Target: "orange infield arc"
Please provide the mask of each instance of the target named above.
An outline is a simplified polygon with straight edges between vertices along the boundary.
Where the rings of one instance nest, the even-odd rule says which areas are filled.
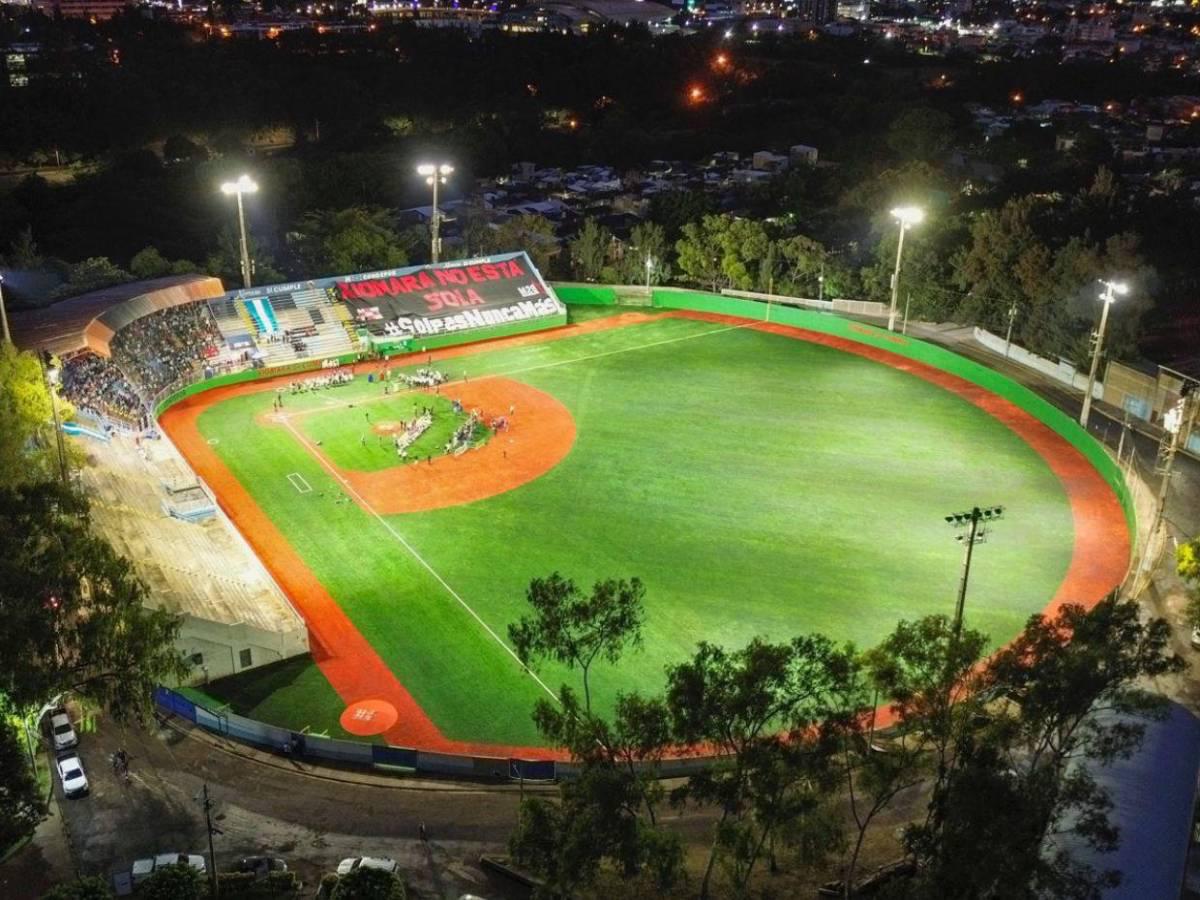
[[[447,738],[428,717],[204,439],[196,424],[203,410],[232,396],[273,390],[279,378],[222,387],[184,399],[163,413],[160,423],[195,470],[209,484],[224,509],[307,621],[314,660],[347,706],[378,701],[396,708],[398,720],[382,734],[390,744],[434,751],[499,757],[562,758],[561,752],[548,749],[458,741]],[[666,315],[750,328],[824,345],[900,369],[957,394],[1006,425],[1034,449],[1063,483],[1072,511],[1075,541],[1067,574],[1044,611],[1051,615],[1067,601],[1092,606],[1123,581],[1130,556],[1130,537],[1119,500],[1101,476],[1073,446],[1046,425],[1003,398],[957,376],[879,348],[796,327],[764,323],[713,314],[678,311]],[[411,361],[457,357],[505,346],[535,343],[649,321],[657,317],[629,313],[538,334],[523,335],[413,356]],[[358,372],[376,371],[380,363],[358,364]],[[891,719],[887,710],[880,710],[880,725]]]
[[[576,436],[575,422],[567,409],[555,398],[528,385],[503,377],[485,376],[476,381],[458,382],[442,386],[445,396],[460,400],[466,410],[481,410],[486,422],[503,415],[510,421],[507,429],[494,433],[484,446],[457,456],[438,456],[429,463],[415,462],[375,471],[348,470],[337,466],[308,441],[292,430],[305,448],[353,488],[356,498],[370,497],[369,511],[384,515],[417,512],[478,501],[514,489],[533,480],[557,465],[569,453]],[[373,426],[386,433],[389,423]]]

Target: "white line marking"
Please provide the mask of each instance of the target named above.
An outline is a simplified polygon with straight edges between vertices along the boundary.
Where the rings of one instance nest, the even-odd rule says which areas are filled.
[[[654,347],[711,336],[754,326],[758,321],[750,321],[744,324],[723,327],[699,333],[684,335],[652,342],[560,360],[491,373],[478,376],[476,380],[481,381],[491,378],[507,377],[533,371],[563,366],[619,354],[637,351]],[[387,396],[368,397],[345,403],[339,404],[342,409],[352,405],[360,405],[423,392],[421,388],[410,388]],[[302,417],[309,414],[328,411],[327,409],[308,409],[299,411],[298,416]],[[444,382],[441,387],[462,383],[461,381]],[[550,345],[546,343],[533,346],[541,347]]]
[[[310,493],[312,489],[305,479],[298,473],[291,473],[287,475],[287,479],[300,494]]]
[[[382,517],[350,483],[340,476],[333,466],[295,429],[290,421],[283,424],[303,446],[337,479],[343,482],[346,491],[356,497],[360,505],[374,517],[413,557],[484,629],[488,634],[500,644],[549,696],[557,700],[557,695],[530,669],[523,664],[516,653],[476,612],[415,549],[393,526]]]

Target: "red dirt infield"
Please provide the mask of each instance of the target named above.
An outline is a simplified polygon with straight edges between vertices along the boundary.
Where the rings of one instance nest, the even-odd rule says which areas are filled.
[[[467,382],[455,382],[441,386],[445,396],[460,400],[466,410],[481,410],[485,423],[500,415],[506,417],[510,427],[493,434],[485,445],[457,456],[442,455],[427,462],[411,462],[376,471],[347,470],[336,466],[294,428],[289,429],[304,447],[355,489],[356,498],[369,498],[370,511],[383,515],[417,512],[478,501],[516,488],[541,476],[560,462],[573,446],[577,431],[571,414],[557,399],[530,386],[504,377],[487,376]]]
[[[363,701],[388,703],[397,711],[397,722],[382,733],[390,744],[440,752],[532,759],[564,758],[563,751],[458,741],[445,737],[379,656],[200,434],[195,422],[204,409],[232,396],[273,390],[277,382],[295,379],[294,375],[216,388],[184,399],[163,413],[160,424],[201,478],[213,489],[218,501],[308,623],[313,657],[330,683],[349,706],[342,722]],[[1093,466],[1060,435],[1010,402],[956,376],[885,350],[805,329],[712,314],[678,311],[664,315],[757,329],[835,348],[896,368],[952,391],[1002,422],[1033,447],[1061,480],[1070,502],[1076,536],[1069,571],[1044,611],[1051,615],[1065,602],[1078,602],[1090,608],[1123,581],[1130,556],[1130,537],[1118,498]],[[468,355],[503,346],[529,344],[655,320],[655,316],[627,313],[556,330],[412,355],[404,361],[412,363]],[[529,406],[517,400],[514,437]],[[380,362],[355,365],[356,372],[378,372]],[[881,708],[877,725],[886,726],[892,716]],[[480,378],[479,387],[508,380]],[[463,460],[445,460],[450,467]]]

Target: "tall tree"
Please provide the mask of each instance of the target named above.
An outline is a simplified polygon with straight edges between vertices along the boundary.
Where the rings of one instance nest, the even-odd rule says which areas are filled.
[[[1105,889],[1119,882],[1120,872],[1098,868],[1074,858],[1064,836],[1101,854],[1115,849],[1120,836],[1109,820],[1112,799],[1095,774],[1114,760],[1129,757],[1141,744],[1147,723],[1166,714],[1166,700],[1141,687],[1156,678],[1186,667],[1170,650],[1170,627],[1161,619],[1142,620],[1137,603],[1109,598],[1089,612],[1077,605],[1066,604],[1053,616],[1033,615],[1020,636],[991,660],[980,678],[981,697],[990,700],[985,708],[975,707],[979,728],[960,732],[940,797],[936,822],[911,831],[906,839],[923,866],[914,896],[956,898],[996,896],[1098,899]]]
[[[0,690],[18,709],[37,707],[64,691],[78,692],[109,708],[118,718],[146,710],[155,685],[182,677],[188,670],[174,644],[180,622],[171,612],[146,608],[147,591],[128,562],[89,529],[85,498],[54,482],[0,489],[0,544],[6,548],[0,559],[0,617],[6,622],[6,639],[0,647]]]
[[[670,745],[669,715],[661,699],[620,695],[612,723],[587,713],[572,690],[562,688],[558,704],[539,701],[534,717],[545,740],[568,749],[578,769],[574,777],[561,783],[557,805],[537,797],[526,800],[510,844],[514,856],[544,880],[547,893],[567,895],[594,881],[606,861],[612,864],[624,880],[642,878],[653,884],[657,892],[668,889],[683,877],[683,851],[676,835],[659,829],[655,809],[664,792],[652,769]]]
[[[627,646],[639,647],[641,643],[641,629],[644,618],[644,586],[636,576],[628,581],[611,579],[594,583],[590,595],[585,596],[573,581],[555,572],[548,577],[532,579],[525,596],[534,613],[508,627],[509,638],[522,662],[527,666],[540,657],[550,657],[572,669],[579,668],[582,674],[586,712],[591,712],[590,671],[595,660],[602,658],[614,664]]]
[[[311,277],[341,273],[400,267],[408,264],[413,246],[408,246],[394,226],[390,212],[381,208],[355,206],[343,209],[314,211],[304,216],[298,226],[297,251],[305,273]]]
[[[24,739],[14,725],[10,710],[0,704],[0,847],[7,848],[20,838],[30,833],[42,819],[43,805],[40,789],[30,768]]]
[[[577,235],[570,243],[570,250],[572,262],[576,276],[586,281],[597,281],[607,264],[612,245],[613,236],[610,230],[599,224],[594,218],[588,217]]]
[[[679,268],[688,279],[709,287],[714,291],[727,286],[749,291],[757,286],[762,263],[768,252],[770,240],[763,226],[758,222],[727,215],[706,215],[698,222],[685,225],[676,246]]]
[[[819,796],[828,779],[831,747],[815,724],[829,714],[835,686],[847,669],[849,655],[821,636],[803,636],[781,645],[758,639],[733,652],[702,642],[691,660],[668,669],[666,702],[672,716],[673,731],[679,743],[702,747],[720,757],[712,766],[690,777],[686,785],[673,793],[673,802],[711,804],[721,809],[701,886],[701,898],[709,896],[714,865],[723,853],[730,861],[733,880],[740,890],[746,887],[761,852],[784,822],[786,810],[806,793]]]
[[[49,477],[56,471],[54,434],[52,428],[52,403],[40,362],[35,354],[19,351],[13,344],[0,344],[0,488],[23,484]],[[65,417],[70,414],[70,405],[64,403],[60,409]]]
[[[523,215],[511,218],[490,232],[491,243],[488,252],[502,253],[523,250],[527,252],[536,267],[544,273],[548,272],[553,258],[560,251],[553,223],[544,217],[537,215]]]
[[[670,249],[664,228],[655,222],[642,222],[632,228],[629,240],[620,267],[621,281],[630,284],[644,284],[647,276],[647,260],[651,260],[650,273],[650,282],[654,285],[661,284],[670,279],[671,268],[669,256]]]

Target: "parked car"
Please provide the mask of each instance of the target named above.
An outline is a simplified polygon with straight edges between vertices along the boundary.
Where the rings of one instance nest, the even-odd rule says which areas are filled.
[[[207,870],[205,858],[198,854],[172,853],[163,853],[153,857],[135,860],[131,868],[131,878],[134,885],[141,883],[155,871],[169,865],[187,864],[204,875]]]
[[[240,859],[234,866],[233,871],[241,873],[252,873],[260,878],[265,877],[272,872],[286,872],[288,868],[286,862],[282,859],[278,858],[255,856]]]
[[[369,868],[378,869],[395,874],[397,870],[397,864],[393,859],[383,858],[362,857],[358,858],[350,858],[342,860],[337,867],[337,875],[343,876],[360,868]]]
[[[1194,626],[1191,632],[1191,639],[1190,641],[1193,648],[1200,649],[1200,626]]]
[[[76,753],[64,753],[58,757],[56,764],[64,793],[68,797],[77,797],[87,795],[89,788],[88,782],[80,759]]]
[[[51,712],[50,727],[54,750],[58,751],[76,747],[78,743],[78,737],[65,710],[56,710]]]

